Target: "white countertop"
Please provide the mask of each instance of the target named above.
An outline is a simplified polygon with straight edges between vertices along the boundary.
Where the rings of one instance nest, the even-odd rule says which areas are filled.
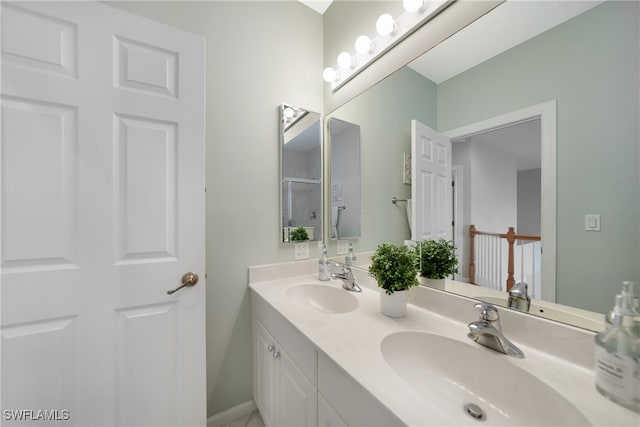
[[[438,398],[437,390],[428,398],[409,387],[387,364],[380,349],[382,339],[393,332],[411,330],[435,333],[484,349],[466,338],[468,322],[477,320],[472,300],[423,287],[412,289],[406,317],[396,319],[387,317],[379,313],[379,296],[372,278],[358,277],[364,292],[352,294],[358,299],[358,309],[342,314],[325,313],[293,303],[286,295],[287,288],[302,284],[320,284],[341,289],[341,282],[336,280],[325,282],[317,281],[317,274],[306,274],[313,269],[314,263],[306,265],[297,263],[292,270],[284,268],[280,279],[277,266],[265,266],[266,275],[257,267],[250,267],[250,289],[262,298],[306,336],[318,350],[322,351],[407,425],[452,425],[469,424],[470,420],[457,406]],[[561,350],[555,355],[547,353],[548,349],[531,346],[543,341],[557,347],[564,342],[568,346],[593,346],[593,335],[564,325],[556,324],[529,316],[518,316],[516,312],[502,317],[502,324],[506,336],[525,352],[525,359],[517,359],[486,349],[501,358],[527,371],[559,392],[588,419],[591,424],[604,426],[625,425],[638,426],[640,416],[605,399],[595,390],[593,370],[585,367],[585,363],[578,363],[556,355],[571,354],[571,349]],[[513,323],[524,322],[523,330],[542,330],[541,337],[535,337],[529,342],[519,334],[510,335],[509,331],[520,326]],[[439,310],[428,310],[421,301],[439,301]],[[452,316],[437,314],[446,310],[443,305],[452,307]],[[564,339],[566,333],[574,334],[576,338]],[[558,337],[548,336],[558,330]],[[287,272],[295,275],[287,277]],[[538,325],[530,322],[543,322]]]

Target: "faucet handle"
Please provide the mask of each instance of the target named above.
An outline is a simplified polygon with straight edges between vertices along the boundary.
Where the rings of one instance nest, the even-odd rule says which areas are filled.
[[[488,302],[481,301],[473,305],[479,313],[481,320],[490,322],[499,321],[499,313],[496,307]]]
[[[330,263],[331,264],[335,265],[337,267],[341,268],[343,274],[350,274],[351,272],[351,266],[347,264],[340,262],[331,260]]]

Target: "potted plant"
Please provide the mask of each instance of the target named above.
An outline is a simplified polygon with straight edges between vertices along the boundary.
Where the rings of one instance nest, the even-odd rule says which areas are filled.
[[[303,227],[297,227],[297,228],[292,231],[291,230],[290,239],[292,241],[305,241],[310,239],[308,234],[305,228]]]
[[[437,240],[424,240],[419,246],[419,268],[422,283],[441,288],[443,289],[445,278],[450,275],[458,272],[457,267],[458,261],[456,255],[456,249],[453,241],[447,240],[441,238]]]
[[[398,246],[392,243],[381,243],[377,248],[371,259],[371,264],[368,270],[370,275],[375,278],[380,289],[380,309],[382,313],[390,317],[402,317],[406,315],[407,293],[408,289],[419,284],[417,279],[418,267],[418,256],[416,252],[403,245]]]

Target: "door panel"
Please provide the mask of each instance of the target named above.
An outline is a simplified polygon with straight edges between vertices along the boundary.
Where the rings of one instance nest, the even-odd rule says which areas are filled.
[[[78,32],[76,24],[38,11],[15,6],[5,2],[3,6],[3,38],[2,51],[3,61],[13,65],[27,67],[40,72],[51,73],[69,77],[77,77],[78,49]]]
[[[205,425],[206,419],[204,313],[204,39],[94,2],[2,3],[2,327],[2,409],[68,410],[71,425]],[[196,271],[201,282],[169,296],[166,291],[178,287],[183,273]]]
[[[413,202],[412,219],[412,240],[420,240],[444,238],[448,240],[452,240],[452,229],[451,224],[453,215],[452,211],[451,164],[451,144],[449,138],[438,133],[416,120],[412,120],[411,124],[412,132],[412,198]]]
[[[77,168],[77,111],[73,107],[34,100],[2,96],[3,198],[2,220],[3,224],[2,268],[6,271],[31,271],[75,268],[77,249],[76,213],[77,197],[75,172]]]
[[[166,96],[178,100],[178,53],[161,47],[147,44],[141,42],[120,37],[115,37],[115,68],[116,88],[127,89],[153,95]]]
[[[176,383],[174,361],[181,356],[175,345],[176,339],[177,310],[175,302],[150,306],[132,307],[118,311],[116,371],[117,385],[117,412],[122,420],[117,424],[138,425],[177,425],[176,417],[178,409],[175,397]],[[152,337],[141,341],[140,336]],[[132,383],[130,378],[137,378]],[[145,399],[139,398],[146,395]]]
[[[115,153],[115,188],[114,201],[116,212],[116,225],[117,247],[116,264],[121,265],[129,263],[175,261],[177,254],[177,182],[177,123],[164,122],[136,117],[116,115],[114,119],[116,132]]]

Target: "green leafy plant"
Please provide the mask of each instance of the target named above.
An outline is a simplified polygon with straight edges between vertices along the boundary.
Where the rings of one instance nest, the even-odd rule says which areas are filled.
[[[458,260],[456,256],[456,250],[454,242],[440,238],[439,240],[425,240],[419,246],[420,276],[432,279],[443,279],[450,275],[458,272],[457,268]]]
[[[295,241],[303,241],[310,240],[309,235],[304,227],[299,227],[297,228],[291,232],[290,236],[290,240]]]
[[[390,295],[397,291],[406,290],[419,284],[417,280],[418,266],[418,256],[416,252],[403,245],[398,246],[392,243],[381,243],[377,248],[371,259],[371,264],[368,270],[370,275],[376,279],[378,286],[384,289],[386,294]]]

